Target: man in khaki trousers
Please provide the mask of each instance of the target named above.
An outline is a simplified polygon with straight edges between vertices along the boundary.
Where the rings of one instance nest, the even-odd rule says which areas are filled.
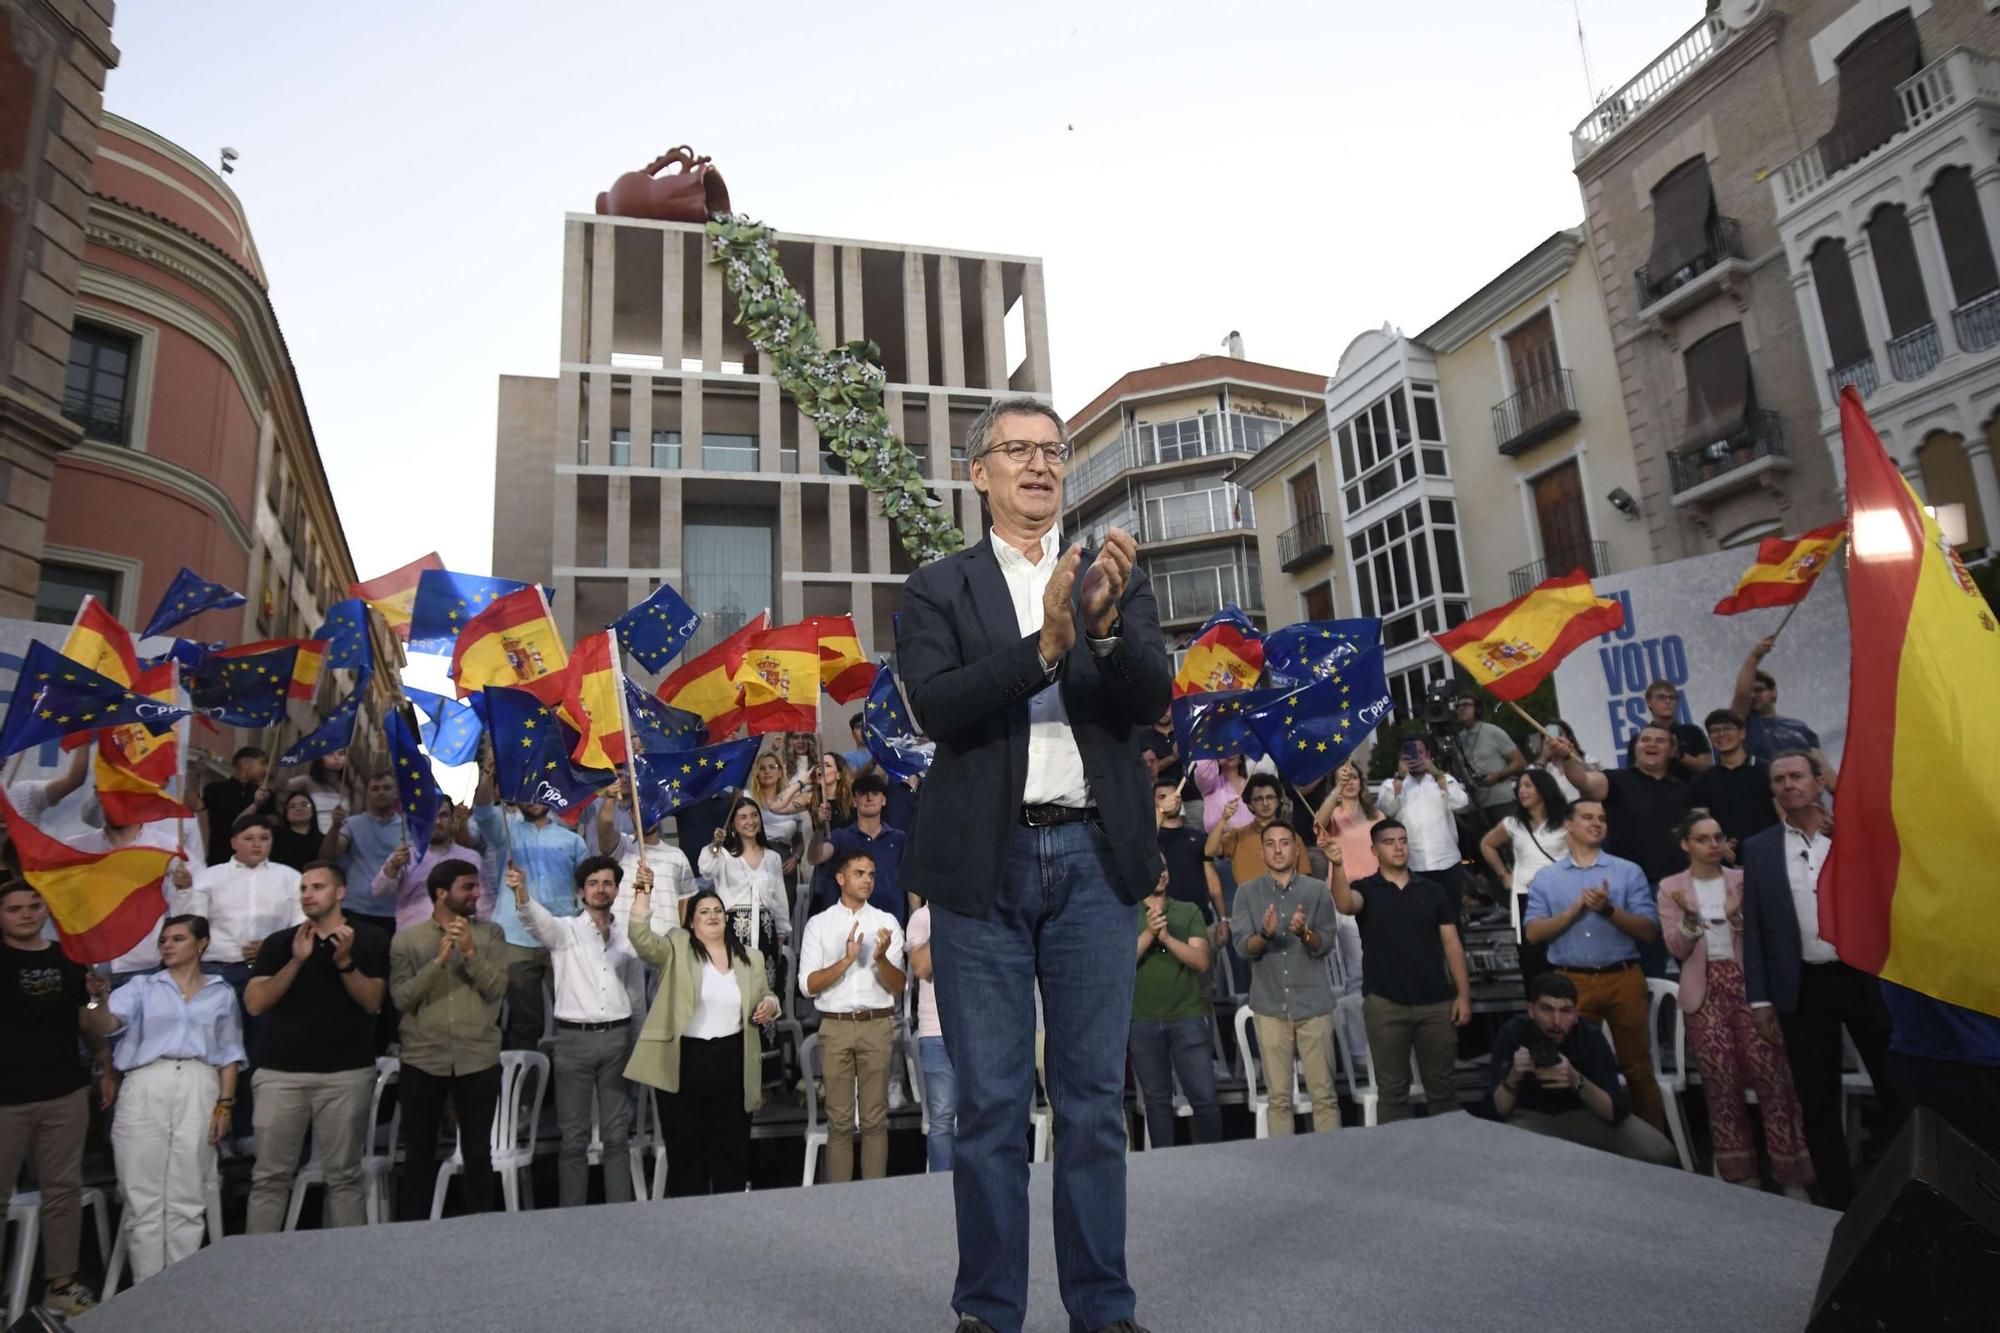
[[[1292,1061],[1296,1050],[1311,1098],[1314,1131],[1338,1129],[1340,1120],[1334,1085],[1332,1020],[1335,998],[1325,957],[1336,946],[1336,915],[1326,882],[1296,874],[1300,851],[1296,832],[1288,824],[1272,821],[1260,833],[1267,873],[1238,888],[1230,925],[1233,946],[1252,964],[1249,1001],[1260,1045],[1268,1095],[1268,1133],[1274,1137],[1294,1133]]]
[[[887,1169],[887,1084],[892,1055],[896,1004],[905,984],[903,931],[893,916],[869,904],[875,877],[874,860],[867,851],[852,849],[836,854],[832,870],[840,891],[840,901],[809,919],[804,930],[799,963],[802,993],[813,999],[822,1019],[819,1035],[828,1121],[828,1180],[837,1183],[853,1180],[857,1107],[861,1143],[861,1171],[863,1179],[882,1179]]]

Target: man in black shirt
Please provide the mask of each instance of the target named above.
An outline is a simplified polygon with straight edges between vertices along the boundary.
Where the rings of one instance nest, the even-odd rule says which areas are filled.
[[[1660,881],[1687,868],[1688,860],[1675,831],[1692,805],[1687,784],[1671,775],[1671,763],[1675,742],[1673,730],[1663,722],[1649,721],[1634,740],[1634,767],[1604,771],[1588,769],[1568,743],[1557,739],[1544,748],[1555,756],[1582,799],[1602,802],[1609,830],[1603,848],[1609,854],[1636,863],[1656,890]],[[1658,936],[1638,943],[1642,968],[1648,977],[1665,977],[1667,962],[1666,948]]]
[[[201,816],[209,866],[223,864],[231,858],[230,837],[236,821],[244,812],[264,803],[270,794],[266,785],[269,763],[267,752],[255,746],[244,746],[233,755],[233,773],[231,777],[210,782],[203,786]]]
[[[1178,780],[1162,776],[1153,781],[1158,844],[1168,873],[1168,897],[1195,905],[1212,927],[1218,926],[1222,940],[1227,940],[1227,915],[1223,906],[1223,893],[1219,875],[1204,854],[1204,835],[1185,826]]]
[[[1183,764],[1178,754],[1170,707],[1149,729],[1140,733],[1138,744],[1143,749],[1150,749],[1155,757],[1155,777],[1172,779],[1177,785],[1183,783],[1186,777]]]
[[[389,938],[375,927],[348,922],[340,908],[346,889],[343,869],[336,861],[310,861],[301,872],[299,893],[305,923],[271,933],[261,944],[243,1000],[248,1014],[265,1016],[258,1067],[253,1076],[256,1153],[246,1231],[255,1234],[280,1231],[308,1125],[324,1169],[327,1226],[350,1226],[364,1223],[361,1166],[375,1071],[374,1017],[385,1001]]]
[[[0,1210],[4,1208],[32,1148],[42,1200],[41,1225],[46,1289],[42,1306],[64,1316],[87,1312],[96,1302],[76,1277],[81,1231],[80,1187],[83,1148],[89,1121],[89,1073],[79,1059],[79,1040],[87,1039],[100,1066],[99,1101],[107,1109],[116,1097],[117,1082],[106,1037],[115,1026],[109,1007],[98,1002],[109,991],[95,974],[69,959],[43,935],[49,912],[39,892],[23,881],[0,883]]]
[[[1479,1116],[1663,1167],[1678,1165],[1678,1155],[1669,1140],[1649,1124],[1633,1115],[1612,1050],[1595,1024],[1579,1024],[1578,992],[1572,979],[1554,971],[1541,974],[1531,983],[1528,1014],[1510,1019],[1496,1033],[1486,1095],[1470,1109]]]
[[[1336,835],[1323,825],[1318,828],[1319,845],[1328,862],[1331,895],[1338,912],[1355,917],[1365,961],[1363,1015],[1378,1092],[1377,1121],[1382,1124],[1407,1118],[1412,1050],[1416,1055],[1430,1116],[1457,1109],[1454,1075],[1458,1028],[1470,1023],[1471,1007],[1468,970],[1457,928],[1458,912],[1447,890],[1434,879],[1408,871],[1409,847],[1406,826],[1394,819],[1382,819],[1369,830],[1379,872],[1348,884]]]
[[[1733,864],[1743,841],[1777,823],[1779,818],[1771,793],[1768,767],[1746,749],[1744,720],[1730,710],[1715,710],[1704,719],[1716,761],[1690,784],[1691,807],[1707,808],[1720,824],[1727,843],[1726,859]]]
[[[1678,687],[1665,680],[1655,680],[1647,689],[1644,696],[1650,715],[1648,725],[1664,726],[1674,737],[1675,747],[1669,761],[1669,775],[1685,782],[1690,781],[1713,763],[1708,740],[1701,727],[1675,720],[1681,699]],[[1636,734],[1628,741],[1626,767],[1636,765],[1638,738]]]

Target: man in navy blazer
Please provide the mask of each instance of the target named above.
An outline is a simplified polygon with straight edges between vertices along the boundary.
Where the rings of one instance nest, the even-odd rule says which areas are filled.
[[[1758,1031],[1773,1039],[1781,1034],[1799,1102],[1822,1204],[1844,1210],[1855,1191],[1841,1100],[1844,1025],[1873,1081],[1879,1101],[1893,1120],[1902,1110],[1887,1075],[1888,1022],[1877,979],[1844,963],[1819,935],[1818,876],[1831,847],[1832,822],[1823,805],[1823,773],[1816,755],[1796,750],[1782,752],[1768,765],[1772,790],[1782,822],[1744,840],[1739,853],[1743,868],[1743,967],[1746,993]]]
[[[967,434],[970,475],[990,511],[991,535],[920,569],[904,585],[896,659],[918,727],[937,744],[902,864],[903,884],[933,906],[932,962],[943,1035],[959,1083],[953,1174],[960,1259],[951,1301],[960,1333],[1019,1333],[1025,1319],[1029,1260],[1027,1129],[1035,1090],[1035,992],[1045,1007],[1047,1090],[1059,1117],[1055,1130],[1054,1223],[1059,1286],[1073,1329],[1139,1333],[1126,1265],[1124,1067],[1133,985],[1134,906],[1160,877],[1149,783],[1132,738],[1166,708],[1172,679],[1153,596],[1130,535],[1113,528],[1098,551],[1062,550],[1058,531],[1067,446],[1062,418],[1038,399],[1002,398],[980,416]]]

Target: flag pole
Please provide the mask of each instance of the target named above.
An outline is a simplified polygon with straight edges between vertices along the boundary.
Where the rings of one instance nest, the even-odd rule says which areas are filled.
[[[1507,706],[1516,714],[1542,735],[1545,739],[1552,740],[1559,739],[1555,735],[1512,700],[1504,700]]]
[[[630,724],[624,694],[625,676],[622,664],[622,651],[616,631],[610,631],[611,664],[621,733],[627,752],[626,763],[629,788],[628,795],[636,837],[640,849],[639,858],[641,864],[646,863],[646,831],[639,793],[635,756],[636,746],[634,734]]]

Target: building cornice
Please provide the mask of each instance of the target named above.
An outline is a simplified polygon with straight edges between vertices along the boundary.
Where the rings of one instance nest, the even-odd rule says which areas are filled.
[[[1438,354],[1447,354],[1466,344],[1504,315],[1567,274],[1583,244],[1581,229],[1568,229],[1553,234],[1414,338]]]
[[[941,247],[907,243],[836,237],[801,233],[773,232],[773,240],[781,244],[821,244],[904,253],[912,253],[1042,266],[1042,257]],[[706,237],[705,224],[667,221],[590,213],[566,212],[565,222],[615,225],[687,233]]]
[[[1281,435],[1253,458],[1227,474],[1225,479],[1243,488],[1253,489],[1316,451],[1330,440],[1330,420],[1322,403],[1311,413]]]
[[[82,427],[62,416],[48,412],[33,400],[5,385],[0,385],[0,432],[56,453],[68,452],[83,440]]]
[[[1618,170],[1645,144],[1653,140],[1664,126],[1675,124],[1689,104],[1707,96],[1714,86],[1737,73],[1752,60],[1777,44],[1787,16],[1773,7],[1744,30],[1734,34],[1718,52],[1657,102],[1647,106],[1625,127],[1582,160],[1574,169],[1580,181],[1599,178]]]
[[[149,454],[85,439],[69,451],[64,461],[131,475],[180,495],[213,513],[239,547],[248,553],[252,542],[251,530],[228,496],[210,480],[193,471]]]
[[[175,143],[144,126],[107,110],[101,115],[101,128],[107,132],[129,140],[175,163],[217,194],[226,203],[234,217],[233,227],[242,237],[245,251],[249,255],[258,281],[264,281],[261,263],[242,202],[223,177]],[[144,174],[154,174],[149,168]]]
[[[1228,387],[1286,394],[1309,400],[1318,398],[1327,379],[1317,374],[1223,356],[1214,355],[1127,372],[1069,419],[1066,429],[1073,439],[1089,431],[1109,412],[1128,404]],[[1170,379],[1142,388],[1129,387],[1141,377],[1186,368],[1190,379]],[[1271,372],[1271,377],[1232,372],[1238,367]],[[1214,373],[1227,367],[1232,373]],[[1283,381],[1274,376],[1291,377]]]

